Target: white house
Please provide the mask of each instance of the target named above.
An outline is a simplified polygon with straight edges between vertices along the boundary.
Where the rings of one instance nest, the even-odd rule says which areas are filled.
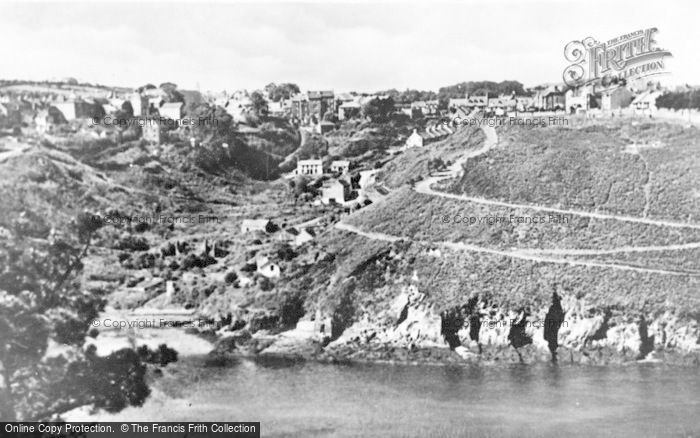
[[[299,231],[299,233],[296,237],[294,242],[295,246],[298,246],[310,241],[314,239],[315,238],[315,234],[312,228],[304,228]]]
[[[63,114],[64,118],[69,121],[76,119],[77,113],[76,109],[76,105],[74,101],[69,101],[65,102],[55,102],[51,105]]]
[[[264,256],[256,258],[256,272],[268,278],[279,278],[281,273],[280,267],[276,264],[271,262],[268,257]]]
[[[241,227],[241,233],[245,234],[251,232],[259,231],[266,232],[268,227],[271,223],[271,221],[267,219],[243,219]]]
[[[174,120],[179,121],[182,117],[182,108],[184,104],[181,102],[173,102],[169,103],[165,103],[160,106],[159,111],[160,116],[165,118]]]
[[[423,137],[419,134],[418,134],[416,129],[414,129],[412,133],[408,138],[406,141],[405,146],[406,148],[417,147],[423,147]]]
[[[323,164],[321,159],[308,159],[306,160],[299,160],[297,164],[297,168],[295,172],[298,175],[323,175]]]
[[[346,188],[344,184],[337,180],[333,180],[326,183],[321,189],[322,194],[321,197],[321,203],[328,204],[333,202],[340,203],[345,203]]]
[[[332,172],[345,173],[349,171],[349,168],[350,162],[346,160],[336,160],[331,163],[331,170]]]
[[[662,94],[657,91],[645,91],[634,98],[634,99],[631,103],[631,105],[634,109],[635,114],[644,115],[652,115],[656,112],[657,108],[656,103],[657,98]]]

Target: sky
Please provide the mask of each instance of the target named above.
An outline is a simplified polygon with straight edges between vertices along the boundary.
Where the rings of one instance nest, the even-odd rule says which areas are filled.
[[[458,2],[352,2],[296,3],[186,2],[182,3],[104,2],[0,3],[0,79],[46,80],[73,77],[86,82],[115,86],[135,87],[149,83],[175,82],[180,88],[210,90],[258,89],[271,82],[294,82],[304,89],[332,89],[338,91],[377,91],[392,88],[430,90],[468,80],[517,80],[528,86],[561,81],[563,69],[568,65],[563,52],[566,43],[590,36],[603,41],[640,29],[658,27],[657,44],[674,55],[665,62],[670,75],[663,79],[667,84],[700,83],[700,63],[695,43],[700,40],[700,1],[578,1],[470,0]]]

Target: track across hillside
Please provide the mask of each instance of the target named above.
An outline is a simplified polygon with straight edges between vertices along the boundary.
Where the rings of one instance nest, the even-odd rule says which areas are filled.
[[[381,233],[364,231],[354,226],[339,221],[335,226],[339,230],[353,233],[370,239],[390,242],[405,240],[426,245],[435,245],[457,250],[486,253],[537,262],[552,263],[630,271],[666,275],[676,275],[699,276],[700,274],[662,269],[646,268],[615,263],[608,263],[562,258],[568,256],[590,256],[623,253],[668,251],[700,248],[700,242],[693,242],[685,244],[642,246],[629,246],[604,250],[582,249],[519,249],[507,251],[494,249],[471,244],[456,242],[436,242],[424,241]],[[577,210],[553,208],[546,206],[509,203],[436,191],[431,186],[441,180],[458,177],[466,160],[486,153],[498,145],[498,135],[493,127],[485,126],[481,128],[487,137],[483,147],[468,153],[456,161],[444,172],[430,176],[415,184],[414,191],[423,194],[484,204],[514,208],[533,209],[601,219],[608,219],[668,227],[700,229],[699,225],[628,216],[589,212]]]

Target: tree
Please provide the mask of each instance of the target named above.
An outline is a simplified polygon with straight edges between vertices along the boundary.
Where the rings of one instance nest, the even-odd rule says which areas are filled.
[[[268,96],[271,101],[276,102],[289,99],[292,96],[300,92],[300,89],[298,85],[291,83],[283,83],[278,85],[271,83],[264,87],[264,91],[268,94]]]
[[[338,118],[335,112],[331,110],[328,110],[323,116],[323,121],[334,123],[338,123]]]
[[[105,303],[103,291],[84,291],[80,284],[78,275],[83,266],[81,261],[89,249],[92,237],[103,224],[99,217],[85,213],[75,218],[73,232],[64,237],[45,240],[35,238],[32,231],[42,225],[29,214],[12,221],[9,239],[0,239],[0,348],[0,420],[38,421],[84,405],[115,412],[129,405],[141,405],[149,393],[145,378],[145,364],[132,349],[123,349],[105,357],[96,356],[94,347],[84,348],[86,335],[90,327],[90,321],[97,317]],[[66,353],[50,357],[46,356],[50,341],[65,345]]]
[[[181,92],[177,90],[177,85],[173,83],[169,82],[164,82],[159,87],[165,94],[164,98],[166,102],[185,102],[184,96]]]
[[[266,116],[268,113],[268,104],[266,100],[263,96],[259,91],[254,91],[250,96],[251,101],[254,112],[259,116]]]
[[[394,111],[394,101],[392,97],[382,98],[377,97],[372,99],[362,107],[362,115],[374,122],[386,122]]]
[[[224,108],[206,103],[197,104],[191,103],[185,107],[185,113],[189,119],[193,119],[193,124],[190,128],[190,135],[195,137],[201,141],[206,139],[210,141],[220,141],[227,142],[227,136],[235,130],[235,125],[232,117]]]

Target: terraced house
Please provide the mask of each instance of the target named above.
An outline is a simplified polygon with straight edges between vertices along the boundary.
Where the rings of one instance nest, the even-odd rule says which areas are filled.
[[[298,120],[303,124],[318,123],[328,111],[335,112],[335,93],[331,90],[329,91],[309,91],[292,97],[291,106],[292,117]]]

